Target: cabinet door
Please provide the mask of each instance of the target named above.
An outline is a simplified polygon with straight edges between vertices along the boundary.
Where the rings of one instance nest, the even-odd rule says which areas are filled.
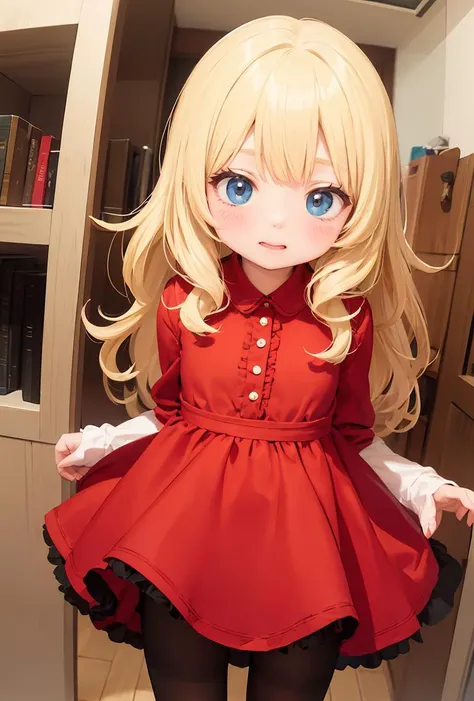
[[[425,462],[432,465],[443,475],[470,489],[474,489],[474,380],[472,364],[468,359],[473,357],[474,277],[471,272],[474,258],[474,199],[472,185],[467,201],[468,209],[445,345],[438,381],[438,388],[425,448]],[[440,528],[436,536],[465,567],[465,581],[456,598],[453,614],[440,625],[423,630],[424,645],[415,645],[403,664],[404,669],[396,685],[396,701],[418,701],[423,698],[432,701],[462,701],[474,627],[474,553],[469,554],[471,534],[464,521],[460,524],[452,514],[445,514]],[[397,671],[398,660],[392,667]]]

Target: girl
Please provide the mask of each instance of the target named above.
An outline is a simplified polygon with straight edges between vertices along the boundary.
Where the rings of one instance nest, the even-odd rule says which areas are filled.
[[[124,278],[135,299],[130,309],[106,328],[85,325],[102,343],[101,365],[107,379],[136,382],[136,392],[124,400],[135,414],[138,402],[154,409],[117,427],[87,427],[81,435],[63,436],[57,446],[60,475],[80,480],[77,494],[47,514],[45,535],[63,594],[114,640],[144,648],[154,693],[160,701],[224,701],[229,661],[250,665],[248,701],[322,701],[337,667],[375,666],[408,649],[410,639],[420,640],[420,624],[438,622],[448,611],[461,576],[460,568],[437,541],[429,541],[444,508],[473,520],[474,494],[392,454],[380,437],[413,426],[419,415],[417,377],[427,365],[429,348],[424,317],[410,275],[410,266],[425,268],[404,241],[400,202],[400,174],[395,128],[389,101],[377,74],[365,55],[343,35],[318,21],[269,16],[238,28],[213,46],[191,74],[176,106],[159,183],[143,210],[115,230],[136,229],[124,258]],[[133,367],[120,373],[116,361],[117,349],[129,338]],[[409,349],[414,338],[419,352],[414,358]],[[155,324],[161,377],[156,363]]]

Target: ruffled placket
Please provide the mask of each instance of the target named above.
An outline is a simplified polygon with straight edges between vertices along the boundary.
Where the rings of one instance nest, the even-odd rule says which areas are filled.
[[[238,393],[240,404],[240,414],[241,418],[260,419],[264,418],[271,394],[277,359],[278,350],[280,346],[282,323],[270,297],[267,297],[247,316],[242,346],[242,351],[238,367],[239,386]]]

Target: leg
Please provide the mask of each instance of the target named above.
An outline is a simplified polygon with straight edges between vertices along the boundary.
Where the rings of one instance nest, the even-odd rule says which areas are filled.
[[[298,647],[290,648],[287,654],[277,650],[265,653],[253,653],[250,670],[247,697],[247,701],[323,701],[329,688],[334,672],[339,650],[339,642],[336,634],[328,634],[320,644],[315,643],[309,649],[303,649]]]
[[[156,603],[149,597],[145,597],[142,618],[144,640],[145,658],[154,694],[159,701],[227,701],[227,679],[229,656],[229,650],[197,634],[185,621],[174,619],[163,604]]]

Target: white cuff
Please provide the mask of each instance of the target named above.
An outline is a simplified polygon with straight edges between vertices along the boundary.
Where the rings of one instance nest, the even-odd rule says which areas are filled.
[[[73,465],[91,467],[106,455],[116,449],[133,441],[158,432],[161,426],[152,410],[124,422],[115,427],[107,423],[103,424],[99,427],[90,425],[81,430],[82,438],[80,445],[71,455],[75,461]]]
[[[398,455],[389,448],[382,439],[377,437],[371,445],[361,451],[360,455],[376,473],[395,497],[403,504],[419,516],[422,511],[427,499],[433,496],[440,486],[447,484],[454,486],[458,486],[455,482],[442,478],[432,467],[425,467]]]

